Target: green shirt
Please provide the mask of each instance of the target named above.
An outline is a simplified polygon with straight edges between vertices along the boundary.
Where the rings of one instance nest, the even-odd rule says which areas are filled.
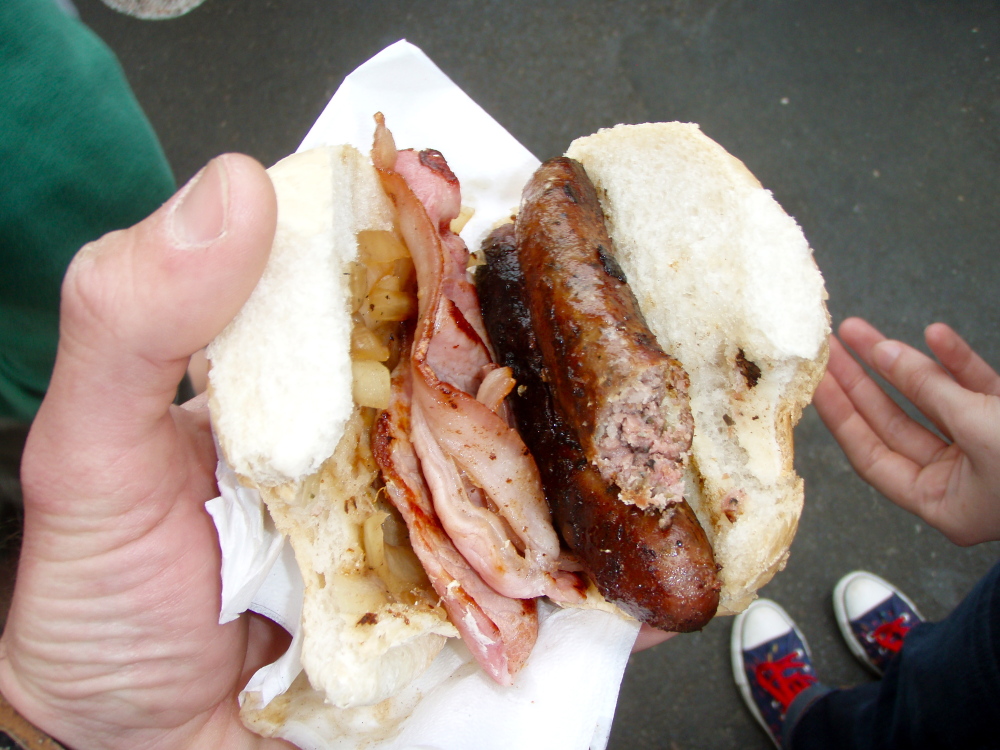
[[[153,130],[134,97],[114,55],[88,28],[56,6],[54,0],[0,0],[0,417],[31,420],[48,386],[58,339],[58,307],[61,282],[71,258],[82,245],[110,231],[130,226],[155,211],[175,190],[174,178]]]

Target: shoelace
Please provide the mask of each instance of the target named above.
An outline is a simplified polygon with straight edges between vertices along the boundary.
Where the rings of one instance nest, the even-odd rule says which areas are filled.
[[[814,676],[804,671],[806,664],[801,660],[799,651],[794,651],[776,660],[761,662],[754,667],[755,677],[764,690],[782,706],[782,710],[786,711],[796,696],[803,690],[817,682]]]
[[[871,634],[871,639],[879,646],[893,653],[897,653],[901,649],[905,635],[912,627],[906,623],[905,615],[901,615],[891,621],[885,622],[878,626]]]

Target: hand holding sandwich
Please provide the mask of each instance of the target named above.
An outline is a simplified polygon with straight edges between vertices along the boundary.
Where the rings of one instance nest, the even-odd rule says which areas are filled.
[[[231,466],[267,491],[272,519],[291,540],[306,584],[302,628],[320,648],[301,647],[309,682],[329,673],[346,694],[335,705],[369,705],[397,670],[327,670],[330,655],[351,657],[345,638],[366,653],[378,647],[421,669],[458,624],[466,626],[490,666],[499,625],[486,623],[484,601],[507,624],[513,607],[530,619],[536,605],[486,591],[440,539],[427,508],[424,480],[412,472],[416,453],[434,469],[443,467],[424,430],[432,416],[474,482],[471,491],[452,469],[434,474],[435,482],[470,492],[490,487],[506,498],[515,479],[530,478],[528,451],[512,437],[489,378],[460,398],[448,379],[459,376],[443,353],[457,348],[477,363],[485,350],[464,258],[456,265],[451,222],[458,213],[457,181],[439,153],[381,148],[377,137],[374,167],[349,146],[319,149],[285,160],[271,170],[271,185],[257,164],[234,157],[220,158],[151,219],[84,249],[70,269],[64,292],[62,347],[49,394],[30,440],[23,470],[27,515],[21,578],[0,652],[0,690],[29,718],[76,747],[125,745],[220,746],[253,742],[237,723],[235,697],[250,675],[281,652],[278,634],[249,618],[219,627],[219,556],[214,530],[201,505],[215,494],[215,454],[205,408],[171,409],[170,401],[192,353],[212,342],[211,399],[216,436]],[[828,325],[822,279],[801,232],[745,168],[690,125],[637,125],[637,135],[658,134],[664,169],[689,173],[685,153],[710,168],[691,185],[730,184],[736,233],[748,242],[740,270],[761,281],[776,263],[798,292],[782,302],[798,314],[779,314],[725,288],[707,290],[695,265],[673,283],[676,293],[711,305],[660,321],[665,339],[686,353],[693,377],[667,379],[676,391],[690,381],[696,419],[712,424],[702,469],[735,457],[739,466],[694,481],[714,537],[715,571],[723,573],[721,613],[738,611],[784,563],[802,504],[802,483],[791,469],[791,430],[825,366]],[[371,563],[327,571],[318,563],[343,561],[302,531],[317,519],[338,517],[382,524],[389,513],[373,514],[381,490],[368,457],[378,464],[402,518],[418,521],[409,531],[438,598],[462,608],[449,625],[432,600],[426,608],[407,578]],[[377,324],[393,291],[406,295],[408,261],[433,291],[406,308],[437,311],[417,332],[447,332],[447,347],[418,336],[396,395],[370,404],[354,370],[371,371],[354,339],[369,312]],[[739,330],[710,342],[674,329],[681,323],[716,319],[720,299],[750,307],[725,306],[725,320],[740,320]],[[618,432],[632,434],[629,408],[644,410],[639,387],[660,388],[657,380],[620,394],[608,433],[616,457]],[[336,595],[342,578],[357,590],[360,570],[371,591],[395,592],[415,613]],[[286,384],[316,365],[320,354],[345,378],[306,393]],[[599,267],[619,285],[650,276],[637,268],[624,271],[607,251],[610,240],[599,247]],[[318,427],[315,441],[293,429],[291,442],[259,449],[257,438],[274,438],[277,424]],[[279,364],[289,373],[269,395],[295,392],[292,399],[261,398],[251,371],[263,366],[262,380],[275,381]],[[284,728],[251,701],[243,706],[255,729],[272,736]],[[434,639],[394,641],[367,637],[370,629],[401,631],[400,622]],[[666,502],[677,477],[667,472],[663,489],[637,484],[638,499]],[[499,440],[493,453],[464,437],[455,411],[474,416],[469,434]],[[732,257],[732,241],[715,247],[699,241],[700,259],[712,266],[713,250]],[[605,137],[627,151],[639,145],[625,128]],[[609,169],[593,164],[608,194],[615,192],[614,157]],[[419,199],[403,170],[415,181],[448,188]],[[383,531],[370,539],[373,551],[400,547]],[[417,412],[400,407],[416,372]],[[303,346],[286,332],[322,334],[319,346]],[[547,526],[552,555],[524,554],[527,561],[561,555],[554,531]],[[750,241],[763,233],[777,238],[762,256]],[[282,344],[284,356],[260,357],[259,343]],[[295,294],[271,299],[276,273]],[[396,254],[393,215],[411,259]],[[319,318],[292,301],[327,304]],[[360,409],[384,409],[373,428]],[[324,503],[326,490],[343,491],[340,502]],[[288,418],[290,406],[305,407],[302,421]],[[308,318],[293,326],[276,310]],[[344,333],[337,346],[321,345],[331,333]],[[340,422],[318,414],[323,399]],[[348,460],[326,460],[343,445]],[[500,473],[501,453],[516,470]],[[364,607],[344,618],[345,602]],[[513,380],[498,367],[507,394]],[[602,542],[591,547],[606,556],[612,549]],[[595,525],[586,515],[574,533]],[[549,566],[543,570],[554,581],[561,568]],[[660,168],[645,176],[662,185]],[[682,249],[691,237],[670,237]],[[270,337],[260,326],[281,325]]]
[[[250,294],[266,262],[275,227],[274,191],[262,167],[248,158],[230,155],[216,159],[157,213],[135,227],[109,235],[83,249],[69,268],[63,291],[60,349],[50,389],[31,431],[22,468],[26,520],[17,585],[0,648],[0,691],[26,718],[73,748],[287,746],[253,736],[238,720],[235,696],[252,672],[284,650],[283,635],[263,620],[246,618],[219,626],[219,553],[215,529],[202,504],[215,495],[215,457],[205,405],[196,401],[181,409],[170,405],[191,354],[205,346],[229,321]]]
[[[843,342],[909,400],[937,427],[940,435],[915,422],[870,378],[839,341],[832,337],[828,373],[814,396],[818,411],[859,474],[892,501],[924,520],[960,546],[1000,539],[1000,430],[1000,377],[953,329],[939,322],[926,328],[925,338],[938,363],[903,343],[889,340],[867,322],[853,317],[839,327]]]

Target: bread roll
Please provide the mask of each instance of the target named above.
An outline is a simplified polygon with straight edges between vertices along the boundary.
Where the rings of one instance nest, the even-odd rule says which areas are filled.
[[[259,489],[278,530],[288,536],[305,583],[301,661],[319,700],[341,707],[375,704],[396,693],[431,663],[447,637],[457,635],[423,574],[390,580],[373,571],[366,544],[393,545],[397,557],[407,554],[399,540],[382,531],[394,511],[378,499],[377,469],[368,444],[374,410],[355,407],[352,394],[349,264],[357,258],[357,231],[392,229],[392,209],[369,162],[351,147],[322,148],[288,157],[269,170],[278,198],[277,228],[270,258],[258,285],[238,315],[209,347],[209,400],[214,430],[223,455],[245,485]]]
[[[597,188],[619,262],[660,345],[679,360],[690,376],[694,435],[685,492],[713,546],[722,584],[719,615],[742,611],[786,561],[803,505],[804,484],[794,471],[792,430],[825,370],[830,326],[823,280],[801,230],[741,162],[691,124],[661,123],[613,127],[573,142],[566,155],[581,162]]]
[[[345,269],[357,256],[356,233],[363,229],[392,229],[392,212],[372,167],[354,148],[320,148],[285,158],[268,170],[278,199],[277,229],[269,260],[256,289],[229,326],[209,346],[213,425],[225,456],[236,473],[264,486],[301,480],[314,473],[333,452],[354,406],[351,394],[349,287]]]
[[[689,124],[619,126],[573,142],[567,155],[582,162],[600,194],[619,262],[659,343],[682,363],[690,376],[694,436],[685,492],[714,548],[723,585],[720,614],[740,611],[785,562],[802,507],[804,485],[792,467],[792,429],[824,371],[829,330],[823,282],[801,231],[741,163]],[[269,170],[278,195],[278,226],[270,260],[250,300],[210,348],[209,398],[213,424],[222,453],[246,485],[259,488],[278,529],[289,537],[306,585],[301,658],[317,701],[342,707],[372,705],[394,694],[430,664],[446,637],[456,634],[426,582],[399,587],[376,574],[365,555],[365,525],[387,509],[379,500],[377,471],[369,451],[370,412],[356,407],[351,396],[349,264],[357,258],[357,232],[392,229],[393,213],[369,162],[351,147],[323,148],[290,157]],[[243,714],[250,723],[265,721],[248,695]]]

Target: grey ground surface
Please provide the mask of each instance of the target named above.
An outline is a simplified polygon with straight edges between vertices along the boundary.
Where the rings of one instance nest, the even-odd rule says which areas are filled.
[[[997,240],[1000,216],[1000,8],[998,2],[721,1],[703,2],[547,1],[405,2],[310,0],[211,0],[180,20],[147,23],[116,14],[94,0],[76,0],[81,16],[114,49],[160,136],[180,182],[222,151],[245,151],[268,165],[295,148],[345,74],[386,45],[402,37],[418,45],[451,77],[541,159],[560,154],[572,138],[618,122],[690,120],[744,161],[804,229],[827,281],[834,323],[850,315],[864,315],[891,336],[918,344],[924,325],[939,319],[952,323],[991,363],[1000,364]],[[840,642],[828,596],[838,576],[862,566],[901,584],[932,619],[945,615],[997,557],[997,544],[960,550],[860,482],[810,407],[796,431],[797,466],[806,483],[806,507],[787,569],[764,590],[798,618],[809,638],[821,678],[838,686],[870,679]],[[729,621],[715,621],[700,634],[683,636],[631,659],[609,745],[616,750],[770,747],[739,701],[728,664]]]

